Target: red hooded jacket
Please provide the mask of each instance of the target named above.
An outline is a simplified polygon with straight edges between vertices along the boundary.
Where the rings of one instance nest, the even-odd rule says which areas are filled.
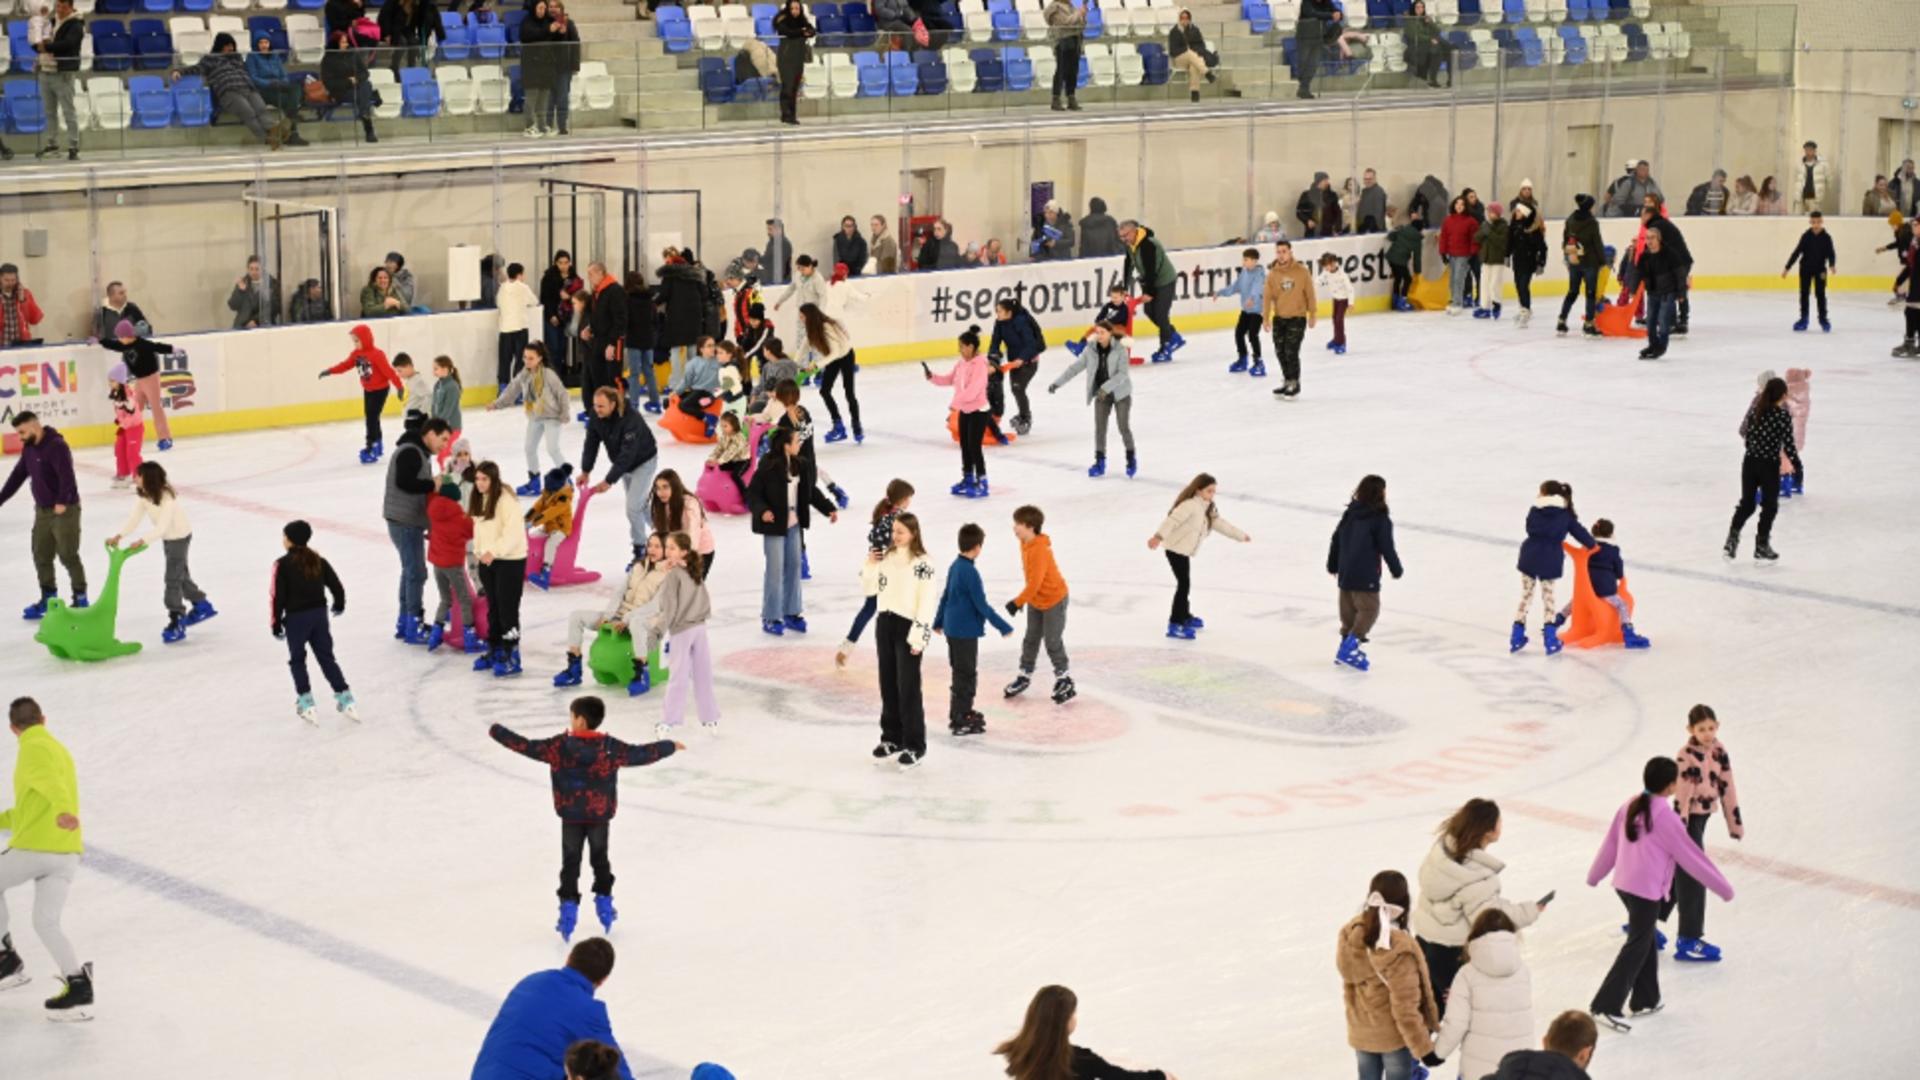
[[[457,500],[436,493],[428,498],[427,511],[429,525],[427,558],[431,567],[450,568],[464,565],[466,544],[471,540],[473,533],[472,520]]]
[[[1458,213],[1448,215],[1442,223],[1439,244],[1439,253],[1444,257],[1471,257],[1478,254],[1477,230],[1480,223],[1470,214]]]
[[[358,343],[358,347],[343,361],[326,369],[327,374],[339,374],[355,368],[364,392],[375,392],[387,387],[397,391],[402,388],[402,382],[391,366],[384,352],[375,347],[372,331],[364,323],[351,328],[350,332]]]

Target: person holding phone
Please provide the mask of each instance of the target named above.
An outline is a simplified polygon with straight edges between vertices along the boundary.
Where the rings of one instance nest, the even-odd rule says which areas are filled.
[[[1554,897],[1551,892],[1538,901],[1515,903],[1502,897],[1500,875],[1506,864],[1485,850],[1502,837],[1502,817],[1498,805],[1489,799],[1472,798],[1442,824],[1438,835],[1418,873],[1419,896],[1412,912],[1411,925],[1432,976],[1443,1020],[1446,1012],[1448,991],[1452,987],[1475,919],[1488,908],[1504,911],[1518,930],[1532,925]]]

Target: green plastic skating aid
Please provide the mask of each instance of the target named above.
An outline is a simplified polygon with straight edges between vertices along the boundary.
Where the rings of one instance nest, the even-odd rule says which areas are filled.
[[[50,599],[35,638],[57,658],[90,662],[130,655],[142,651],[141,642],[122,642],[114,636],[121,569],[125,561],[145,548],[121,548],[110,546],[106,549],[111,563],[104,588],[90,607],[78,609],[71,608],[57,598]]]
[[[627,686],[635,676],[635,666],[630,632],[618,631],[603,625],[589,647],[587,653],[587,665],[596,683],[605,686]],[[667,680],[669,671],[660,664],[660,654],[657,647],[649,650],[648,667],[651,682],[657,685]]]

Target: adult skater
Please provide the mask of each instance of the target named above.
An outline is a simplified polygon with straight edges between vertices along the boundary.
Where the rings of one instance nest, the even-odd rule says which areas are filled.
[[[1619,809],[1587,875],[1587,885],[1596,886],[1611,874],[1614,888],[1628,912],[1627,938],[1592,1002],[1591,1011],[1597,1020],[1622,1033],[1632,1029],[1625,1019],[1631,990],[1632,1017],[1658,1012],[1662,1006],[1655,937],[1660,907],[1671,891],[1676,865],[1727,902],[1733,900],[1734,890],[1703,850],[1696,846],[1671,802],[1680,772],[1673,758],[1655,757],[1643,767],[1643,791]]]
[[[1677,295],[1671,320],[1671,333],[1678,336],[1688,335],[1691,310],[1690,297],[1691,275],[1694,261],[1681,230],[1671,221],[1662,196],[1656,193],[1649,193],[1643,199],[1642,220],[1646,232],[1659,232],[1663,250],[1669,255],[1673,265]]]
[[[56,555],[68,573],[74,609],[88,607],[86,576],[79,554],[81,531],[81,507],[70,449],[58,429],[43,424],[33,411],[21,411],[11,422],[22,443],[20,458],[0,491],[1,507],[27,482],[36,508],[30,547],[40,586],[40,599],[23,610],[23,618],[36,621],[44,616],[48,601],[58,593],[54,567]]]
[[[1779,557],[1770,545],[1771,530],[1778,506],[1780,456],[1784,452],[1793,465],[1796,490],[1804,482],[1804,470],[1793,436],[1791,416],[1784,404],[1788,388],[1785,380],[1777,377],[1769,380],[1738,428],[1746,444],[1741,470],[1742,496],[1734,514],[1724,548],[1726,559],[1736,558],[1743,527],[1759,501],[1760,515],[1754,550],[1754,559],[1771,561]]]
[[[608,386],[597,389],[592,402],[594,416],[587,424],[579,486],[590,487],[595,495],[606,493],[615,481],[625,485],[625,506],[634,558],[642,558],[651,528],[650,500],[658,461],[657,443],[643,415],[629,406],[617,387]],[[607,449],[609,470],[597,485],[590,481],[602,445]]]
[[[5,892],[30,881],[35,885],[34,920],[36,932],[57,966],[64,989],[45,1003],[49,1020],[88,1021],[94,1000],[90,963],[82,964],[62,930],[60,918],[83,851],[77,779],[72,756],[46,729],[43,711],[31,697],[19,697],[9,705],[9,727],[19,742],[12,807],[0,813],[0,829],[10,832],[8,848],[0,858],[0,991],[26,983],[24,964],[11,942]]]
[[[127,365],[138,404],[144,405],[152,414],[157,440],[157,449],[164,452],[173,446],[160,385],[161,357],[175,352],[173,346],[141,335],[133,321],[122,317],[113,327],[112,336],[99,339],[100,346],[122,355]],[[1824,282],[1822,288],[1822,309],[1824,313]]]
[[[410,644],[428,644],[430,625],[425,623],[423,591],[427,578],[426,558],[427,500],[434,490],[434,458],[450,439],[450,430],[445,420],[430,419],[418,430],[402,434],[389,461],[383,500],[383,511],[390,539],[399,556],[401,568],[395,638]]]
[[[1461,954],[1477,917],[1486,910],[1497,910],[1509,917],[1518,930],[1532,925],[1547,906],[1543,903],[1509,901],[1502,896],[1500,875],[1506,864],[1486,850],[1501,837],[1502,815],[1495,801],[1473,797],[1444,822],[1419,871],[1420,896],[1412,912],[1412,926],[1435,986],[1441,1017],[1445,1017],[1448,993],[1461,964]]]
[[[1123,266],[1122,284],[1130,289],[1137,278],[1143,296],[1147,297],[1146,314],[1159,331],[1160,347],[1150,358],[1156,363],[1169,362],[1176,351],[1186,343],[1171,322],[1170,315],[1175,296],[1174,287],[1178,274],[1163,245],[1151,230],[1132,220],[1120,223],[1120,239],[1126,246],[1126,257]]]
[[[882,706],[880,719],[881,735],[872,757],[882,761],[895,754],[900,771],[915,768],[927,753],[921,674],[923,654],[930,643],[941,597],[937,571],[926,552],[917,516],[903,511],[893,516],[889,548],[883,555],[871,551],[861,573],[863,592],[878,602],[875,638]]]
[[[595,999],[595,993],[611,975],[615,961],[614,947],[603,938],[594,937],[573,945],[564,968],[535,973],[520,980],[509,994],[489,1027],[471,1074],[471,1080],[524,1080],[529,1077],[557,1077],[566,1075],[564,1061],[570,1046],[586,1038],[618,1048],[605,1004]],[[624,1059],[617,1067],[620,1080],[633,1080]]]
[[[1067,987],[1051,984],[1040,989],[1030,1003],[1020,1033],[996,1047],[995,1054],[1007,1059],[1005,1074],[1014,1080],[1178,1080],[1161,1070],[1132,1071],[1111,1065],[1094,1052],[1069,1042],[1077,1027],[1077,995]]]
[[[631,316],[627,310],[626,295],[620,283],[601,262],[592,262],[587,269],[587,279],[591,297],[586,325],[581,332],[581,339],[587,343],[582,358],[580,381],[583,402],[590,408],[593,395],[602,385],[618,388],[625,356],[625,341]],[[577,419],[588,421],[587,409]]]
[[[1584,288],[1586,305],[1583,323],[1583,335],[1596,338],[1601,335],[1594,322],[1597,306],[1598,277],[1605,259],[1603,242],[1597,221],[1592,211],[1595,201],[1593,196],[1583,193],[1575,196],[1576,209],[1563,224],[1562,250],[1569,273],[1569,283],[1555,331],[1562,336],[1568,333],[1567,317]]]
[[[1276,398],[1289,399],[1299,394],[1301,373],[1300,349],[1305,333],[1317,324],[1317,304],[1311,271],[1302,263],[1294,259],[1291,241],[1281,240],[1276,245],[1275,260],[1270,266],[1263,286],[1262,320],[1272,334],[1275,353],[1283,375],[1282,385],[1271,392]]]

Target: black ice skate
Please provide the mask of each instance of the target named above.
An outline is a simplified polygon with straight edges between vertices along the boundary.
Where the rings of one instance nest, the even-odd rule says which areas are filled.
[[[1062,705],[1076,696],[1076,690],[1072,678],[1067,675],[1062,675],[1057,678],[1053,688],[1051,698],[1056,705]]]
[[[84,963],[80,973],[62,978],[65,987],[60,993],[46,1001],[47,1016],[51,1020],[62,1022],[91,1021],[94,996],[91,980],[91,963]]]
[[[1005,687],[1003,691],[1003,697],[1011,698],[1025,692],[1031,685],[1031,679],[1028,673],[1023,672]]]
[[[18,987],[30,981],[30,977],[25,974],[24,964],[17,952],[12,947],[10,935],[0,936],[0,991]]]

